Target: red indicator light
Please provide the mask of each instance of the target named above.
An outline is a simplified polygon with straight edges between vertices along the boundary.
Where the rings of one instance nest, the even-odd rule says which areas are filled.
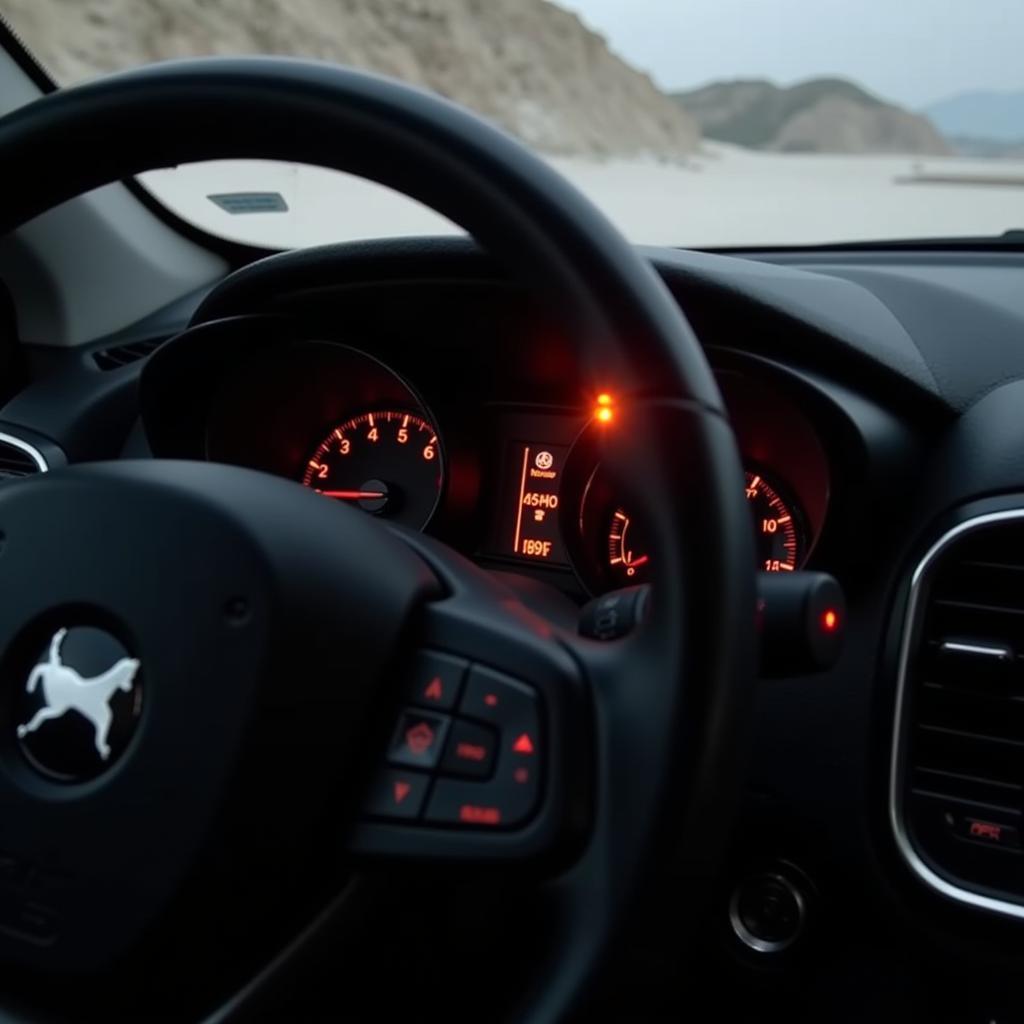
[[[501,819],[500,808],[465,804],[460,806],[459,815],[459,820],[465,823],[495,826],[499,824]]]
[[[832,609],[828,609],[821,615],[821,626],[824,631],[830,633],[835,632],[839,627],[840,622],[838,613]]]
[[[424,692],[424,697],[429,700],[438,701],[443,700],[443,687],[440,677],[435,676],[428,685]]]
[[[512,748],[513,752],[521,754],[534,754],[534,745],[531,739],[527,733],[523,733],[515,741]]]
[[[477,762],[484,762],[487,757],[487,751],[485,746],[463,742],[457,744],[455,754],[459,759]]]
[[[529,780],[529,772],[527,768],[523,767],[519,767],[514,770],[513,777],[514,781],[518,784],[526,784]]]
[[[411,791],[412,785],[404,781],[397,781],[393,783],[394,803],[397,805],[401,804]]]
[[[491,693],[489,693],[484,696],[484,703],[489,707],[496,707],[499,702],[498,695]]]
[[[998,842],[1001,838],[1002,831],[1001,826],[993,823],[977,821],[971,821],[969,828],[969,833],[972,837],[988,839]]]
[[[435,739],[435,732],[427,723],[421,722],[407,730],[405,735],[406,743],[410,751],[417,756],[425,754],[433,744]]]

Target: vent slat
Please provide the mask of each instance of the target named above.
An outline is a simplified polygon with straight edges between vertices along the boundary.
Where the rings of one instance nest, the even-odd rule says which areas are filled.
[[[925,797],[947,803],[955,804],[961,807],[968,807],[973,810],[1017,817],[1022,816],[1018,807],[1008,807],[998,803],[989,803],[981,800],[965,799],[947,793],[914,786],[911,791],[916,796]]]
[[[948,599],[937,599],[935,605],[942,607],[993,614],[1004,614],[1024,616],[1024,606],[1019,607],[1012,605],[947,598]]]
[[[127,343],[98,351],[93,353],[93,361],[100,370],[107,371],[118,369],[145,358],[154,352],[167,339],[150,339]]]
[[[1018,739],[975,733],[965,730],[942,726],[922,724],[918,727],[925,731],[967,741],[988,744],[998,744],[1011,749],[1024,750],[1024,742]]]
[[[1017,783],[999,782],[974,776],[960,774],[944,770],[921,767],[917,771],[937,779],[944,779],[971,784],[980,784],[1004,790],[1008,793],[1019,792],[1024,792],[1024,785]]]

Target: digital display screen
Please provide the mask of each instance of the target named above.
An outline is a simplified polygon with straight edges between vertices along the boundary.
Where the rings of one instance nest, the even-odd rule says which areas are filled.
[[[513,441],[508,444],[502,490],[502,513],[499,518],[497,553],[541,563],[565,565],[567,560],[559,525],[559,510],[561,482],[569,446],[539,442]]]

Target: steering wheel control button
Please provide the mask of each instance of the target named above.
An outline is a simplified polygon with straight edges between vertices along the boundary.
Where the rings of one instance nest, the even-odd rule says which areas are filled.
[[[759,953],[777,953],[791,947],[805,929],[807,913],[807,901],[800,887],[792,880],[780,872],[768,871],[747,878],[736,887],[730,901],[729,920],[735,935],[746,947]]]
[[[66,782],[81,782],[98,776],[120,760],[137,729],[142,707],[141,665],[115,637],[106,631],[89,625],[58,628],[41,647],[35,662],[27,671],[14,708],[14,732],[22,753],[32,766],[46,776]]]
[[[524,684],[505,675],[474,664],[470,671],[460,708],[461,714],[484,721],[503,730],[524,732],[536,731],[538,718],[538,701],[534,690]]]
[[[501,767],[492,782],[465,782],[442,778],[436,782],[426,812],[426,820],[437,823],[467,827],[500,827],[513,828],[525,824],[533,814],[539,789],[539,775],[537,769],[520,766]]]
[[[409,702],[423,707],[441,710],[450,710],[455,707],[469,666],[467,661],[447,654],[426,650],[418,653],[413,669],[408,698]]]
[[[491,729],[465,721],[456,721],[451,729],[445,755],[441,765],[441,771],[448,775],[457,775],[478,778],[488,778],[492,773],[497,751],[497,737]]]
[[[458,781],[442,779],[436,783],[425,816],[427,821],[442,824],[489,828],[500,827],[515,823],[508,820],[507,810],[498,799],[492,787],[484,783]]]
[[[367,816],[395,819],[411,820],[419,817],[424,805],[430,781],[430,776],[410,771],[386,770],[375,779],[365,806],[365,812]]]
[[[447,716],[415,711],[410,709],[401,714],[390,748],[388,759],[393,764],[432,769],[438,764],[451,721]]]

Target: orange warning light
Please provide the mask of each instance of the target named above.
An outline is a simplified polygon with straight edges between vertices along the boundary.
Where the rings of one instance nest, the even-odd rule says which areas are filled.
[[[611,422],[614,418],[614,400],[612,395],[606,392],[602,392],[596,396],[596,406],[594,412],[594,418],[599,422],[607,424]]]

